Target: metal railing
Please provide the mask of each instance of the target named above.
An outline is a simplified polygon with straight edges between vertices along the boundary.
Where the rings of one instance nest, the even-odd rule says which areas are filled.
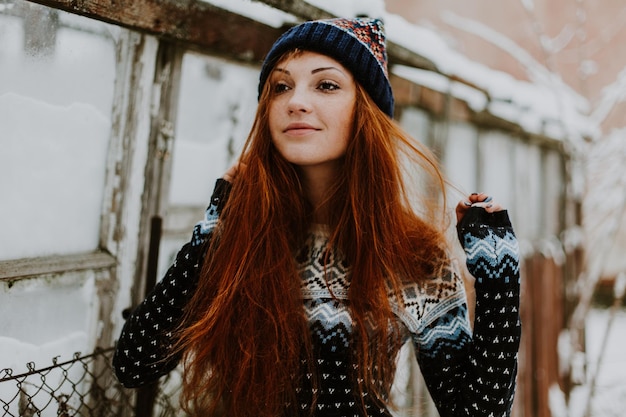
[[[180,373],[176,371],[165,377],[158,386],[153,405],[145,406],[143,410],[137,410],[135,404],[136,390],[124,389],[115,378],[111,363],[114,348],[97,349],[91,354],[82,356],[77,352],[71,360],[60,362],[54,357],[51,366],[39,368],[32,362],[27,364],[27,371],[16,375],[10,368],[0,370],[0,417],[59,416],[63,417],[78,416],[101,417],[127,417],[139,415],[161,417],[182,416],[178,402],[178,396]]]

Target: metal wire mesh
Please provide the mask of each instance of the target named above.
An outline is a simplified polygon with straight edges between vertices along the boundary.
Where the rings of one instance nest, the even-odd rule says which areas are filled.
[[[5,417],[59,416],[64,417],[85,416],[96,417],[148,415],[160,417],[179,416],[178,393],[180,376],[176,371],[166,377],[159,385],[154,403],[154,412],[142,409],[139,414],[135,408],[135,390],[125,389],[116,381],[111,364],[114,348],[97,349],[91,354],[82,356],[77,352],[71,360],[60,362],[55,357],[51,366],[39,368],[32,362],[27,364],[27,372],[15,375],[12,369],[8,368],[0,370],[0,416]]]

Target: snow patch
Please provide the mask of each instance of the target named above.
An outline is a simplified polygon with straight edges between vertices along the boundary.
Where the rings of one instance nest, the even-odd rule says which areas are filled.
[[[0,188],[3,192],[3,198],[12,203],[0,205],[0,218],[22,220],[4,222],[0,247],[0,260],[37,256],[72,253],[96,249],[99,238],[99,223],[110,122],[100,111],[90,104],[74,103],[67,106],[57,105],[12,93],[0,94],[0,124],[2,128],[3,152],[0,152],[0,165],[7,174],[0,176]]]

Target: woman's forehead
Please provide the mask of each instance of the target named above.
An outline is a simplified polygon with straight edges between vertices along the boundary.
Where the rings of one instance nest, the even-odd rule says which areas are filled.
[[[274,71],[283,72],[289,74],[292,70],[301,68],[305,69],[326,68],[336,68],[349,75],[352,75],[350,71],[346,68],[337,60],[329,56],[316,52],[304,50],[295,50],[286,54],[275,66]]]

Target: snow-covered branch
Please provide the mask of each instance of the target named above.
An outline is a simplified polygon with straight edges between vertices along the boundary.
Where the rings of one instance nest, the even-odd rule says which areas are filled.
[[[616,105],[626,100],[626,67],[624,67],[614,82],[603,89],[601,98],[591,115],[591,120],[597,124],[601,123],[605,120]]]

